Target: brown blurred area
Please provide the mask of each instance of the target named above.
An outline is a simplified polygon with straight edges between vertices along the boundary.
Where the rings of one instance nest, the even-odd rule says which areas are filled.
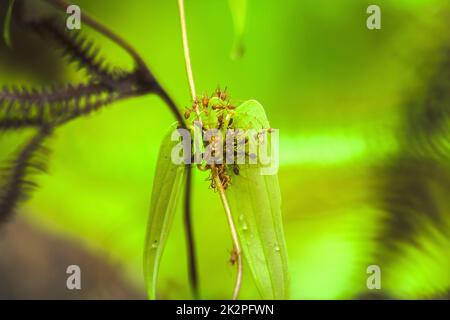
[[[43,232],[16,216],[15,220],[0,227],[0,299],[133,299],[145,299],[145,293],[131,286],[120,276],[120,267],[108,264],[106,257],[96,256],[71,242]],[[67,290],[66,282],[70,274],[66,274],[67,267],[71,265],[78,265],[81,270],[81,290]]]

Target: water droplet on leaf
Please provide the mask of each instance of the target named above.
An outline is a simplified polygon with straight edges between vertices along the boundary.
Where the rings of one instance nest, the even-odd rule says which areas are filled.
[[[248,225],[245,219],[245,217],[242,213],[239,217],[239,221],[242,228],[242,230],[247,231],[248,229]]]

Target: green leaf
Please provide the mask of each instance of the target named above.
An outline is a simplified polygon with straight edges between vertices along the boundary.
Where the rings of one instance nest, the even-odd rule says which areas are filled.
[[[289,281],[287,251],[283,230],[281,206],[281,195],[277,175],[262,175],[258,165],[240,165],[239,175],[233,175],[231,184],[226,191],[234,219],[238,227],[238,235],[241,243],[243,254],[248,264],[261,296],[265,299],[288,299]],[[244,103],[236,109],[234,124],[236,128],[257,130],[270,128],[264,109],[257,101],[251,100]]]
[[[166,135],[161,145],[154,179],[146,241],[145,245],[144,266],[144,274],[147,287],[147,292],[150,299],[156,299],[156,289],[157,279],[160,262],[176,209],[177,200],[182,189],[185,171],[185,165],[175,165],[171,159],[171,154],[173,147],[179,142],[171,140],[171,134],[177,127],[175,123],[171,128],[170,132]]]
[[[13,8],[15,3],[15,0],[10,0],[5,19],[3,31],[3,37],[6,44],[10,49],[12,47],[10,33],[10,29],[11,25]]]
[[[242,247],[243,255],[249,266],[258,289],[263,299],[284,299],[288,298],[289,277],[288,273],[287,252],[282,224],[281,203],[281,198],[277,176],[262,176],[258,168],[248,166],[241,168],[239,176],[233,176],[233,181],[226,191],[235,222],[237,222],[238,234]]]
[[[234,128],[244,130],[253,129],[257,130],[266,129],[270,128],[269,122],[265,112],[264,108],[258,101],[254,100],[249,100],[239,105],[233,118],[233,124]]]
[[[243,41],[246,23],[247,11],[247,0],[228,0],[229,4],[233,21],[235,33],[235,36],[233,48],[231,54],[232,59],[239,59],[243,54],[245,50]]]

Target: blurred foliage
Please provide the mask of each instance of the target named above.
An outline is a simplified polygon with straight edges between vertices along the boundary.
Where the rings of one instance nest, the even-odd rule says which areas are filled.
[[[450,261],[449,149],[449,131],[431,132],[437,122],[422,123],[429,113],[425,112],[428,96],[447,97],[437,110],[444,129],[449,122],[449,62],[443,63],[441,57],[449,54],[448,13],[445,0],[377,1],[382,10],[382,30],[372,32],[366,28],[366,9],[370,2],[357,0],[248,1],[245,37],[246,54],[236,62],[228,56],[235,35],[227,0],[199,0],[186,2],[190,44],[197,89],[211,92],[218,85],[227,86],[233,98],[239,101],[256,98],[264,105],[272,126],[280,129],[280,179],[286,237],[292,282],[291,299],[343,299],[371,295],[366,286],[366,266],[376,264],[382,267],[382,296],[398,298],[428,298],[448,294]],[[93,252],[104,254],[123,267],[124,277],[140,289],[144,287],[142,264],[145,231],[159,144],[173,120],[169,111],[157,97],[150,96],[119,103],[89,118],[76,121],[59,130],[49,144],[53,151],[50,161],[50,174],[39,177],[40,188],[19,212],[44,230],[74,239]],[[188,105],[189,95],[184,67],[176,1],[79,0],[75,2],[120,34],[136,47],[181,108]],[[198,252],[202,298],[228,298],[232,290],[235,269],[227,263],[231,246],[225,215],[216,194],[208,189],[207,174],[195,173],[194,223]],[[0,83],[52,83],[63,78],[82,79],[73,68],[66,68],[52,48],[11,25],[12,49],[0,46]],[[162,261],[159,285],[162,298],[190,298],[181,210],[177,213]],[[1,133],[0,155],[3,160],[17,147],[26,133]],[[98,37],[105,53],[119,64],[129,65],[129,57],[112,43]],[[243,298],[258,298],[257,291],[249,273],[244,273]],[[448,148],[429,148],[430,141],[423,136]],[[432,89],[435,81],[442,84],[442,88]]]

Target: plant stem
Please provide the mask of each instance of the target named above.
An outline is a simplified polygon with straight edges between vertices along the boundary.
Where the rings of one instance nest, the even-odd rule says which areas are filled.
[[[189,46],[187,32],[185,13],[184,0],[178,0],[179,13],[180,17],[180,21],[182,34],[183,48],[187,75],[192,99],[194,103],[195,112],[199,115],[199,111],[198,106],[196,102],[197,99],[196,94],[195,84],[193,74],[191,61],[190,56]]]
[[[189,277],[193,295],[194,299],[199,299],[199,284],[197,268],[196,263],[195,245],[192,222],[192,210],[191,206],[192,194],[192,165],[186,165],[187,174],[186,179],[186,183],[184,199],[184,220],[186,236],[187,240],[188,262]]]
[[[222,182],[217,172],[217,169],[213,163],[211,166],[212,175],[218,190],[226,214],[232,237],[234,248],[236,250],[238,271],[233,294],[233,299],[236,300],[239,296],[242,280],[242,272],[243,268],[242,263],[242,257],[240,245],[237,234],[237,230],[232,217],[231,211]],[[188,80],[191,93],[191,97],[193,101],[193,107],[197,117],[197,121],[201,126],[200,111],[198,105],[190,55],[186,24],[184,0],[178,0],[181,27],[182,31],[183,47],[186,70],[188,76]]]
[[[242,253],[239,241],[236,227],[234,223],[230,207],[225,192],[223,185],[217,172],[217,167],[213,164],[211,168],[214,180],[216,185],[224,208],[231,233],[232,238],[234,246],[235,253],[237,257],[237,275],[234,288],[233,295],[233,300],[237,299],[239,295],[242,281],[243,267],[242,257]]]

